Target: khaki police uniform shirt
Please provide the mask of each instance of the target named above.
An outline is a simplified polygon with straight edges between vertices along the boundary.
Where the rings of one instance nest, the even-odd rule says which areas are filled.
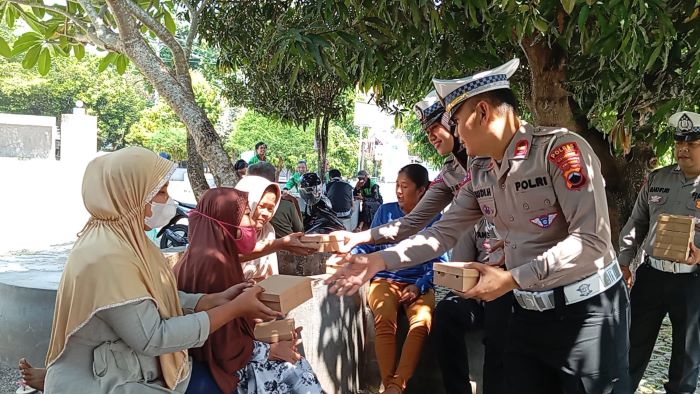
[[[506,266],[522,290],[542,291],[570,284],[592,275],[612,262],[616,258],[610,239],[610,228],[604,182],[600,170],[600,162],[590,146],[583,138],[563,128],[534,127],[522,121],[522,126],[515,134],[500,165],[489,158],[474,158],[467,175],[470,180],[460,190],[450,209],[430,228],[395,246],[380,252],[389,269],[394,270],[428,260],[452,247],[463,233],[483,216],[494,223],[499,234],[506,242],[505,252]]]
[[[631,216],[621,231],[619,239],[620,250],[618,259],[620,264],[628,267],[636,255],[640,244],[647,255],[652,255],[652,250],[655,237],[658,215],[662,213],[687,216],[692,216],[696,218],[696,230],[694,242],[696,246],[700,240],[700,227],[697,222],[700,217],[700,177],[687,179],[677,165],[672,165],[656,170],[649,174],[648,178],[639,193]]]
[[[489,260],[489,255],[492,241],[498,239],[495,227],[483,217],[478,223],[470,228],[467,234],[463,235],[454,247],[452,251],[451,259],[454,261],[465,262],[478,262],[487,263]]]
[[[426,227],[434,217],[452,202],[466,178],[466,172],[451,153],[445,160],[440,173],[411,212],[406,216],[370,230],[372,238],[376,244],[398,242],[405,239]]]

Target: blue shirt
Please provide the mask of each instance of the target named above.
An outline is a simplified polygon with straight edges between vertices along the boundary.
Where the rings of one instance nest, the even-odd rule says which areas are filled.
[[[380,278],[403,283],[415,284],[418,288],[421,294],[423,294],[433,287],[432,279],[433,277],[433,262],[446,262],[448,257],[444,254],[436,258],[418,265],[393,272],[391,271],[381,271],[375,275],[374,279]],[[397,202],[394,202],[381,205],[375,215],[371,225],[372,228],[378,227],[404,216]],[[352,251],[353,254],[370,254],[392,246],[395,244],[383,244],[379,245],[367,244],[355,247]],[[440,219],[441,215],[438,214],[428,225],[427,228]]]

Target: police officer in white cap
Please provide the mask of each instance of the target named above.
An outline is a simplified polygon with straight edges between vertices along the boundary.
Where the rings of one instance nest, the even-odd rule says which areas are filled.
[[[446,392],[457,394],[471,394],[468,352],[464,336],[466,331],[483,327],[485,337],[484,394],[496,394],[505,393],[502,383],[502,354],[506,322],[510,314],[513,294],[509,293],[486,304],[450,294],[437,305],[434,318],[433,333],[437,347],[437,356],[442,372]],[[345,252],[362,243],[395,243],[415,234],[422,229],[438,214],[450,204],[466,181],[467,152],[451,129],[442,123],[444,108],[435,91],[431,91],[424,99],[414,105],[414,111],[430,142],[440,155],[447,155],[440,173],[416,206],[409,214],[388,224],[357,233],[334,232],[346,240],[343,248]],[[453,249],[452,256],[453,261],[488,261],[488,250],[484,247],[497,237],[493,233],[491,224],[484,219],[463,235]]]
[[[657,218],[661,214],[673,214],[700,218],[700,115],[692,112],[679,112],[670,117],[669,123],[674,130],[676,164],[664,167],[650,173],[638,196],[631,216],[620,234],[620,246],[619,261],[628,284],[632,286],[632,277],[629,266],[641,245],[644,255],[643,261],[636,271],[636,277],[631,293],[630,358],[630,371],[632,387],[637,387],[649,362],[664,316],[669,315],[672,325],[672,350],[668,376],[670,380],[664,386],[668,394],[695,394],[700,370],[700,265],[700,251],[696,246],[700,240],[700,232],[696,231],[694,241],[689,244],[690,250],[689,256],[682,261],[670,261],[654,251],[653,245],[656,241]]]
[[[516,59],[497,68],[458,80],[434,80],[435,86],[455,124],[459,135],[471,155],[477,156],[470,165],[467,182],[444,217],[429,229],[391,248],[369,255],[345,257],[347,264],[327,281],[331,286],[330,290],[339,294],[353,293],[378,270],[409,266],[438,255],[453,245],[461,233],[485,216],[494,223],[498,232],[505,240],[505,270],[481,264],[471,265],[481,273],[479,284],[464,295],[489,301],[513,289],[517,301],[508,331],[504,377],[511,393],[629,393],[627,324],[628,298],[610,238],[610,226],[604,184],[598,159],[584,138],[563,128],[536,127],[519,119],[517,101],[509,87],[508,80],[520,64]]]
[[[450,204],[466,180],[466,168],[468,158],[465,150],[460,142],[449,128],[441,122],[444,112],[444,108],[435,91],[431,91],[424,99],[414,105],[414,110],[423,130],[427,133],[428,140],[435,148],[438,153],[446,157],[440,172],[418,204],[408,215],[384,225],[357,233],[347,232],[337,232],[333,233],[344,238],[343,252],[349,252],[354,246],[365,243],[394,243],[402,240],[416,233],[428,225],[444,208]]]

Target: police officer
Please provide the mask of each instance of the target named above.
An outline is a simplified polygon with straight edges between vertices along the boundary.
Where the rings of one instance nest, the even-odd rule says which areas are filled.
[[[620,234],[620,246],[619,261],[626,279],[631,286],[632,277],[629,267],[640,245],[645,255],[642,264],[638,267],[631,294],[630,356],[629,360],[632,387],[636,387],[642,378],[649,361],[663,319],[668,314],[672,324],[672,350],[669,371],[669,382],[663,386],[668,394],[686,394],[695,393],[700,367],[700,265],[700,252],[696,246],[699,240],[700,232],[696,232],[694,242],[690,244],[691,251],[687,261],[667,261],[661,256],[656,258],[653,248],[656,236],[658,214],[673,214],[700,218],[700,115],[692,112],[679,112],[670,117],[669,124],[676,129],[674,135],[675,142],[674,153],[678,163],[653,171],[640,191],[631,216]]]
[[[436,306],[434,330],[438,349],[437,356],[442,372],[446,393],[471,393],[469,378],[468,350],[464,338],[465,331],[484,327],[485,356],[483,385],[485,394],[505,393],[501,376],[502,366],[502,350],[505,339],[505,327],[511,309],[512,297],[511,292],[485,305],[486,314],[483,303],[452,293]],[[382,226],[358,233],[341,232],[335,233],[347,239],[343,251],[348,251],[360,243],[394,243],[415,234],[422,229],[437,215],[450,204],[467,180],[465,168],[468,160],[466,150],[448,127],[442,123],[444,108],[435,91],[431,91],[423,100],[415,104],[414,110],[429,141],[442,156],[447,155],[440,172],[416,207],[408,215]],[[460,238],[452,252],[452,261],[485,261],[488,252],[483,248],[490,240],[483,237],[489,233],[494,240],[493,227],[485,220]]]
[[[469,166],[468,179],[450,208],[434,226],[395,246],[374,254],[343,257],[347,264],[327,280],[331,291],[341,295],[354,292],[376,272],[382,269],[395,269],[429,259],[454,245],[460,235],[484,216],[493,223],[505,241],[505,270],[482,264],[471,264],[481,275],[478,285],[464,295],[489,301],[513,289],[516,300],[507,335],[504,376],[510,393],[629,393],[627,323],[628,298],[610,239],[610,228],[604,184],[598,159],[584,138],[563,128],[535,127],[517,117],[517,101],[509,87],[508,79],[517,69],[519,61],[515,59],[497,68],[458,80],[434,80],[435,87],[453,121],[468,152],[476,157]]]
[[[448,128],[440,122],[445,111],[435,91],[431,91],[423,100],[414,105],[414,109],[423,129],[428,135],[428,140],[436,149],[440,155],[447,155],[440,172],[418,204],[408,215],[384,225],[360,232],[342,232],[334,233],[346,239],[341,252],[348,253],[355,246],[364,243],[395,243],[415,234],[424,228],[451,203],[460,188],[466,180],[466,174],[465,170],[467,159],[466,151]]]

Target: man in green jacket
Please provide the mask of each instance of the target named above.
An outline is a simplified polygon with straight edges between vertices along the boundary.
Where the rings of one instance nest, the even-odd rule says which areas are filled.
[[[266,159],[266,155],[267,145],[263,142],[261,141],[255,144],[255,155],[249,160],[248,164],[251,165],[259,162],[263,162],[267,161]]]
[[[296,171],[288,180],[285,185],[283,189],[284,192],[289,192],[292,188],[296,188],[298,193],[300,185],[302,175],[304,175],[308,170],[306,160],[300,160],[297,165]]]

